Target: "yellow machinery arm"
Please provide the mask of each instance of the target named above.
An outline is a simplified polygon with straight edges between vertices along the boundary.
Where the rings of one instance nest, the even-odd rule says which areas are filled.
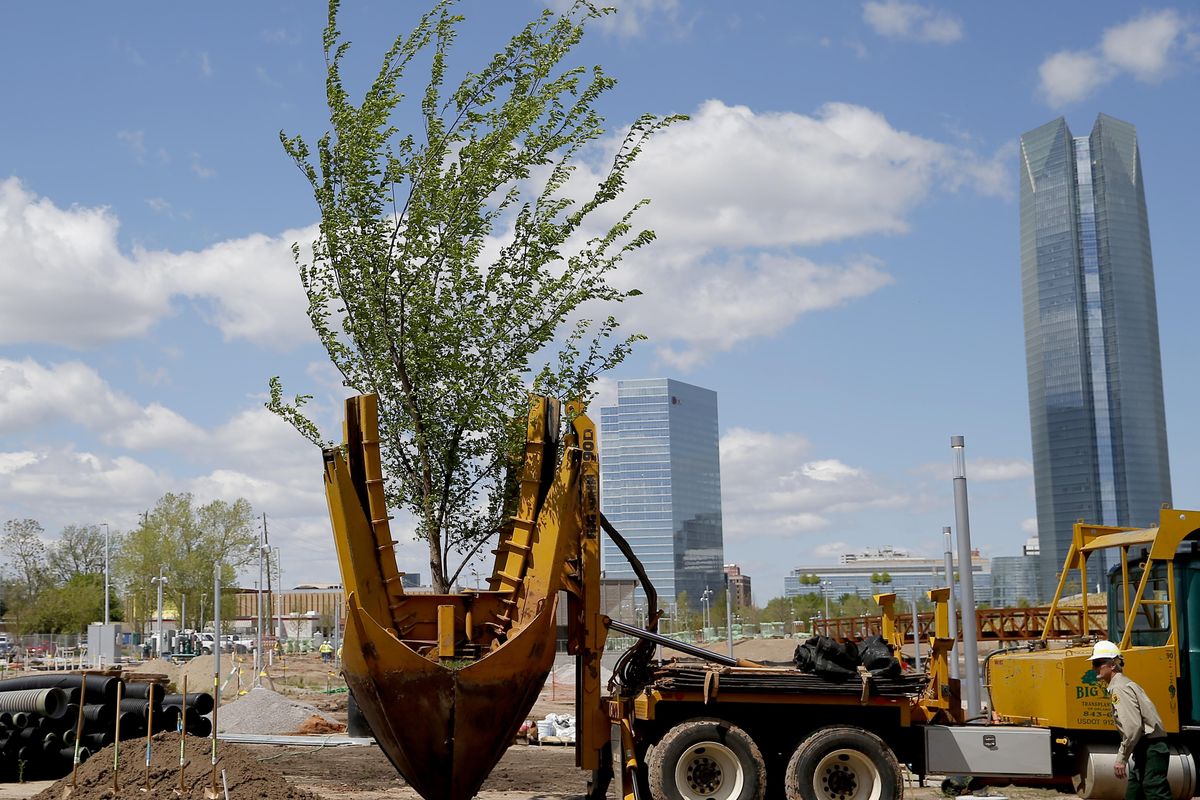
[[[600,688],[600,660],[607,632],[600,613],[599,480],[595,428],[579,403],[568,404],[569,430],[559,442],[559,401],[532,396],[516,514],[501,533],[489,589],[441,595],[405,593],[395,557],[383,491],[376,396],[362,395],[346,401],[345,445],[324,452],[326,494],[348,609],[343,664],[346,681],[380,745],[399,772],[425,800],[465,800],[474,796],[529,712],[554,662],[558,592],[567,591],[569,650],[577,657],[577,764],[588,770],[608,769],[609,722]]]

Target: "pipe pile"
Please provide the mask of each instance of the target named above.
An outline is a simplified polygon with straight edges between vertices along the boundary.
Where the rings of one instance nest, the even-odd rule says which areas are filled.
[[[150,725],[153,733],[177,730],[183,709],[183,695],[167,694],[163,683],[126,681],[116,676],[97,674],[69,674],[29,676],[0,680],[0,782],[59,778],[71,772],[77,748],[81,761],[113,742],[119,720],[120,740],[144,738]],[[204,737],[211,733],[211,720],[203,715],[212,712],[214,698],[208,693],[189,694],[187,698],[187,734]],[[118,686],[121,698],[118,707]]]

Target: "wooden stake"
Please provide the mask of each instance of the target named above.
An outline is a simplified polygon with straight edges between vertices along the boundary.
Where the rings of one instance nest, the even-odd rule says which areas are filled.
[[[187,693],[187,676],[184,674],[182,689],[182,703],[181,712],[178,730],[180,739],[179,762],[179,786],[177,791],[180,796],[184,794],[185,739],[186,735]]]
[[[210,754],[211,762],[211,785],[205,791],[206,800],[216,800],[220,796],[217,791],[217,719],[220,702],[220,692],[219,675],[215,666],[213,679],[214,699],[214,705],[212,713],[211,746]]]
[[[150,773],[153,725],[153,704],[151,703],[148,709],[147,729],[145,755],[145,783],[141,790],[148,793],[150,784]]]

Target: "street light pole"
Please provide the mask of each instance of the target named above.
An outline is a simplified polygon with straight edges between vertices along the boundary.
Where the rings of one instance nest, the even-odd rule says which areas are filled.
[[[825,618],[827,621],[830,617],[830,609],[828,589],[831,585],[831,581],[821,581],[821,588],[824,598],[825,610]]]
[[[283,592],[281,553],[280,548],[274,548],[276,573],[276,583],[277,589],[276,594],[277,628],[278,639],[282,642],[286,637],[286,631],[283,616]]]

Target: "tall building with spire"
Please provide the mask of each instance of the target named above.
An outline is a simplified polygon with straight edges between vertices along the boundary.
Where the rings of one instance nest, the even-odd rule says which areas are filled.
[[[1089,136],[1074,136],[1062,117],[1021,136],[1020,250],[1030,412],[1043,597],[1052,596],[1076,519],[1098,524],[1142,526],[1156,524],[1160,505],[1172,502],[1155,291],[1148,221],[1138,141],[1133,125],[1100,113]]]

